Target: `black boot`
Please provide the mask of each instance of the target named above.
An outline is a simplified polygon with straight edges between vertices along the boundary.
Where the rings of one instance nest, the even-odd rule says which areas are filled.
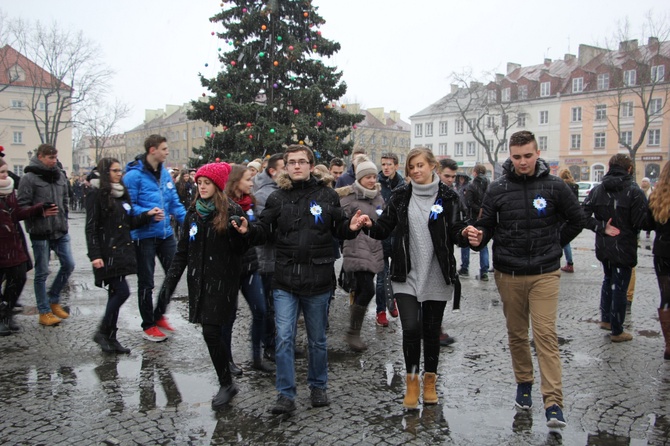
[[[345,336],[345,340],[351,349],[356,352],[362,352],[367,350],[367,345],[361,340],[360,334],[364,317],[367,309],[366,307],[354,304],[350,306],[350,326],[347,331]]]
[[[226,386],[221,386],[218,392],[212,401],[212,410],[219,410],[223,408],[239,391],[237,387],[234,383],[232,383]]]
[[[13,309],[9,311],[7,319],[7,324],[12,332],[19,332],[21,329],[20,325],[16,322],[14,318]]]
[[[115,352],[124,354],[128,354],[132,351],[120,344],[116,337],[117,331],[117,329],[113,329],[111,332],[109,339],[109,344],[114,348]]]
[[[9,317],[11,313],[11,310],[7,302],[2,301],[0,304],[0,336],[7,336],[11,335],[11,330],[9,324]]]
[[[111,329],[104,324],[101,324],[93,339],[95,342],[99,344],[103,352],[108,353],[113,353],[116,351],[113,345],[110,343]]]
[[[234,376],[240,376],[243,374],[243,370],[240,368],[231,360],[229,363],[229,365],[230,373]]]
[[[252,368],[259,371],[267,373],[271,373],[275,372],[275,366],[265,361],[260,357],[256,358],[254,358],[253,361]]]

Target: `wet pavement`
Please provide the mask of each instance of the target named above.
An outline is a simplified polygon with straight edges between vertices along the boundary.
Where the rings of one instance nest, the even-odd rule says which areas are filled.
[[[86,253],[83,213],[71,213],[70,225],[77,267],[62,301],[71,307],[71,317],[54,329],[37,324],[31,272],[21,300],[26,307],[16,318],[24,330],[0,340],[0,444],[48,445],[223,444],[380,444],[529,445],[552,444],[579,445],[670,445],[670,361],[663,361],[663,341],[656,311],[659,295],[650,251],[644,238],[639,253],[636,295],[627,323],[634,341],[615,345],[597,325],[601,270],[593,251],[593,234],[585,230],[573,244],[576,272],[561,278],[558,330],[563,368],[566,427],[559,436],[547,430],[538,385],[534,386],[534,408],[523,414],[514,409],[515,388],[501,306],[494,282],[480,282],[474,276],[479,256],[471,255],[470,277],[463,280],[462,312],[445,314],[445,326],[458,342],[442,349],[438,374],[439,404],[408,412],[403,410],[404,372],[399,319],[391,319],[389,328],[375,327],[373,304],[369,308],[362,334],[370,349],[361,355],[349,351],[342,338],[348,319],[348,298],[340,289],[331,309],[329,337],[329,407],[311,408],[306,380],[307,359],[297,359],[298,399],[295,413],[283,417],[268,413],[275,400],[274,377],[250,368],[249,312],[242,298],[234,333],[234,358],[245,371],[236,381],[241,390],[228,409],[213,413],[210,400],[219,387],[198,327],[186,321],[186,301],[176,298],[169,309],[170,320],[177,330],[166,343],[155,344],[142,339],[136,299],[136,279],[130,277],[131,296],[121,311],[118,339],[133,350],[130,355],[106,355],[91,339],[106,302],[106,292],[95,287]],[[300,343],[306,345],[305,329],[299,329]],[[176,295],[186,296],[184,279]],[[54,273],[59,264],[54,260],[50,266]]]

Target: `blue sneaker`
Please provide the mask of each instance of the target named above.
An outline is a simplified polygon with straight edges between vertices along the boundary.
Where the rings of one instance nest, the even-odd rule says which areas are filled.
[[[532,400],[531,395],[532,383],[519,383],[517,386],[517,391],[515,404],[519,409],[529,410],[532,406]]]
[[[555,404],[546,409],[547,426],[551,428],[564,428],[567,424],[565,421],[561,408]]]

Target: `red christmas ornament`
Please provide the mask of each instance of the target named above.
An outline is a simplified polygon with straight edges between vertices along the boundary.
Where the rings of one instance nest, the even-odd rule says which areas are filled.
[[[248,135],[249,139],[253,139],[253,135],[249,134],[251,135]]]
[[[209,108],[210,110],[214,110],[215,108],[215,106],[214,105],[210,105]]]
[[[293,51],[294,49],[294,47],[292,46],[290,46],[288,47],[289,51]]]
[[[309,13],[308,12],[304,12],[303,15],[304,17],[308,17],[309,15]]]
[[[220,158],[216,157],[218,158],[215,158],[215,160],[217,163],[220,162]]]
[[[214,36],[215,34],[214,30],[213,32],[212,30],[211,35]]]
[[[236,66],[236,61],[231,61],[231,65],[234,66]]]
[[[247,128],[250,128],[252,125],[252,123],[248,122],[246,125]]]
[[[295,115],[299,114],[299,110],[298,109],[294,109],[294,114],[297,114]]]

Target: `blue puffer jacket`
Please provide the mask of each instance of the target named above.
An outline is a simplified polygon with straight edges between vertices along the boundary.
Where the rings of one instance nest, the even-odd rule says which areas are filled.
[[[163,239],[173,236],[173,231],[170,224],[170,215],[174,216],[181,226],[186,215],[186,211],[180,201],[174,184],[168,171],[160,164],[160,183],[146,163],[145,155],[139,155],[131,162],[127,164],[126,171],[123,181],[127,188],[133,205],[132,209],[133,215],[139,215],[156,207],[162,208],[165,214],[165,219],[159,222],[153,221],[149,224],[131,231],[132,240],[138,240],[155,237]]]

